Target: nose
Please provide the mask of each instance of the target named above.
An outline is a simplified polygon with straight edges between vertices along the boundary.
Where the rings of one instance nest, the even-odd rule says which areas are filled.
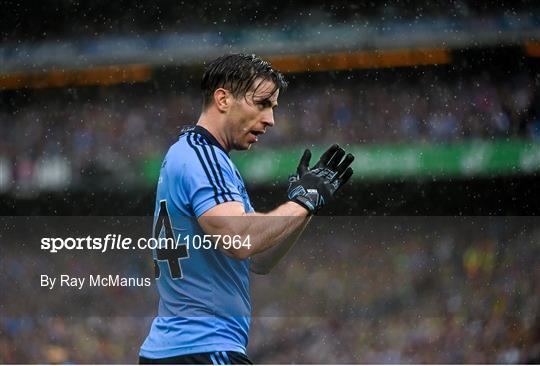
[[[269,111],[263,115],[262,123],[266,126],[271,127],[275,126],[274,125],[274,119],[273,110],[271,110]]]

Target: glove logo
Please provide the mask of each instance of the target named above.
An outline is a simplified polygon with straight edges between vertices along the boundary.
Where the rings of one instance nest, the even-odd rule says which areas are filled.
[[[306,194],[304,187],[300,186],[298,186],[293,189],[294,190],[289,191],[288,198],[292,200],[293,199],[298,196],[305,196]]]

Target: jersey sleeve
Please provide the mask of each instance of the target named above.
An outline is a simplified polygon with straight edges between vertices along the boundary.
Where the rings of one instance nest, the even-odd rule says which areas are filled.
[[[193,150],[195,154],[187,166],[184,175],[184,182],[187,187],[187,197],[196,217],[200,217],[203,213],[217,205],[227,202],[236,201],[243,203],[243,200],[236,183],[237,180],[233,169],[224,153],[209,145],[194,145]]]

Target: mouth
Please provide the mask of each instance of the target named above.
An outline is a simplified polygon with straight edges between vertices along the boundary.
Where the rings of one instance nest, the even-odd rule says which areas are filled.
[[[250,130],[249,133],[251,143],[259,141],[258,140],[258,136],[262,135],[267,131],[261,130]]]

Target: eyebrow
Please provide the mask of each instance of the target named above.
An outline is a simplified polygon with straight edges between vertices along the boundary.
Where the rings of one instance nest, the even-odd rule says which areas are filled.
[[[254,102],[259,103],[266,105],[269,105],[273,107],[271,108],[274,108],[278,106],[278,104],[276,101],[275,104],[268,98],[264,98],[266,99],[257,100]]]

